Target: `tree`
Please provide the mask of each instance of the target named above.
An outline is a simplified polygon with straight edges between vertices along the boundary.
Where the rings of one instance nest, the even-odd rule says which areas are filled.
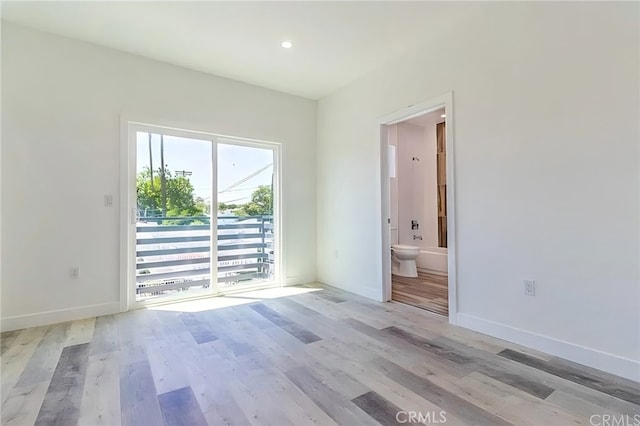
[[[203,202],[197,204],[194,195],[194,189],[189,179],[183,176],[173,176],[170,170],[165,167],[166,194],[167,204],[167,217],[186,216],[199,216],[205,214],[206,204]],[[137,175],[137,196],[139,208],[145,216],[162,216],[162,204],[161,181],[162,169],[154,170],[153,183],[151,179],[150,167],[146,167]]]
[[[224,202],[219,202],[218,205],[218,212],[231,211],[233,211],[239,208],[240,206],[236,204],[228,204]]]
[[[207,202],[204,198],[200,197],[195,197],[195,202],[196,208],[206,214],[210,214],[210,203]]]
[[[251,197],[251,201],[239,207],[233,212],[239,216],[268,215],[273,214],[273,208],[272,191],[271,186],[265,185],[260,185],[253,193]]]

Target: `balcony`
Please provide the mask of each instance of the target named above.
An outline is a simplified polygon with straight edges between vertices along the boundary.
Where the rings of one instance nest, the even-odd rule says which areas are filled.
[[[273,216],[261,215],[259,216],[218,216],[217,221],[217,237],[212,235],[210,217],[149,217],[139,218],[136,229],[136,299],[140,301],[185,291],[206,293],[211,283],[211,249],[212,239],[217,245],[217,286],[222,289],[244,284],[272,280],[274,276],[274,249]]]

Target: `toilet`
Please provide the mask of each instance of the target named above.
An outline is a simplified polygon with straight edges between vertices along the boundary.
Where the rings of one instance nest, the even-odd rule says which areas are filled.
[[[418,277],[417,271],[416,260],[420,252],[420,248],[415,246],[403,245],[392,245],[392,274],[405,277]]]

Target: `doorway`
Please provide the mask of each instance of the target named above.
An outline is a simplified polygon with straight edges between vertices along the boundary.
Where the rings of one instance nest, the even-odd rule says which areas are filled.
[[[381,133],[381,173],[383,257],[383,294],[385,300],[392,300],[411,305],[448,317],[450,323],[455,323],[456,303],[455,259],[455,240],[453,182],[452,94],[448,94],[385,116],[379,120]]]
[[[127,201],[125,263],[127,309],[151,304],[274,286],[278,285],[280,277],[279,177],[279,148],[277,144],[132,123],[128,123],[126,189],[122,199]]]

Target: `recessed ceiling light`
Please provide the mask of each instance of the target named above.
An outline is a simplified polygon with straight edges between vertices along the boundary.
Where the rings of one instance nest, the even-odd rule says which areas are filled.
[[[441,118],[445,118],[446,116],[446,114],[442,114],[441,117]]]
[[[294,44],[290,41],[286,40],[281,43],[281,46],[286,49],[290,49],[293,45]]]

